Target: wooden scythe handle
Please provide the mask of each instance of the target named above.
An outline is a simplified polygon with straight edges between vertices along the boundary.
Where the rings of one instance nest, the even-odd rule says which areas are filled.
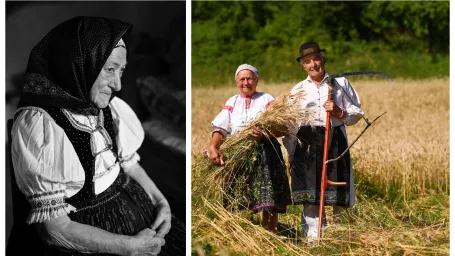
[[[347,186],[347,182],[335,182],[328,180],[327,179],[327,183],[333,186]]]
[[[325,163],[328,158],[329,144],[330,128],[331,128],[330,119],[331,113],[326,111],[326,122],[324,142],[323,162],[322,165],[321,183],[320,192],[320,205],[319,209],[318,230],[318,244],[321,237],[324,212],[325,196],[325,191],[328,183],[327,174],[327,166]],[[328,88],[328,96],[327,100],[332,100],[332,90],[331,81],[329,81]]]
[[[347,186],[347,182],[335,182],[328,180],[327,173],[327,164],[325,164],[328,159],[329,145],[329,141],[331,125],[330,120],[331,113],[327,111],[326,116],[326,122],[324,142],[323,164],[322,169],[321,179],[320,198],[319,216],[318,223],[318,245],[320,240],[322,232],[322,226],[324,213],[325,195],[325,191],[328,184],[335,186]],[[331,100],[332,96],[333,86],[331,81],[329,81],[328,96],[327,100]]]

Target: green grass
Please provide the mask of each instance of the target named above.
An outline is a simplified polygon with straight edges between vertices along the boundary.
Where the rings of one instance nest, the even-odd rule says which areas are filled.
[[[449,55],[437,55],[433,56],[424,53],[408,52],[363,52],[355,54],[342,56],[331,56],[328,52],[326,55],[327,60],[326,69],[329,73],[339,73],[357,71],[371,71],[384,72],[393,78],[414,79],[439,78],[449,77],[450,73],[449,68]],[[295,54],[280,49],[270,53],[258,56],[247,61],[250,64],[259,69],[260,79],[259,87],[263,83],[272,83],[295,82],[300,81],[306,78],[306,74],[301,67],[295,60]],[[215,87],[231,86],[235,84],[234,79],[234,74],[236,69],[241,63],[220,62],[215,65],[208,65],[204,62],[193,62],[192,71],[192,87]],[[354,82],[358,79],[365,80],[367,77],[353,77],[349,80]],[[367,79],[383,79],[372,77]]]

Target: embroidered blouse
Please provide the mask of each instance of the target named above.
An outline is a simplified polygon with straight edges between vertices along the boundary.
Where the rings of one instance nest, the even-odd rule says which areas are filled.
[[[357,123],[362,117],[364,113],[360,107],[361,106],[359,97],[353,86],[349,82],[345,77],[335,78],[336,81],[333,92],[333,99],[336,105],[343,109],[343,118],[339,118],[332,115],[330,119],[332,128],[345,124],[346,125],[352,125]],[[328,97],[328,79],[329,75],[326,71],[326,73],[319,86],[318,86],[311,80],[309,76],[304,80],[295,85],[292,89],[291,93],[303,90],[306,92],[306,96],[300,101],[301,107],[314,109],[316,114],[315,116],[314,125],[319,126],[325,126],[326,120],[326,112],[323,106]],[[283,140],[283,143],[288,153],[290,161],[292,161],[297,139],[293,136],[286,135]],[[347,135],[344,126],[340,128],[347,139]]]
[[[240,95],[236,95],[231,97],[226,103],[222,110],[215,118],[211,123],[215,128],[212,132],[211,135],[216,131],[221,133],[225,137],[229,134],[234,135],[242,129],[252,120],[258,117],[260,113],[265,111],[272,102],[273,104],[274,98],[270,95],[263,92],[257,92],[252,96],[250,105],[247,110],[246,99]]]
[[[11,151],[17,185],[32,207],[26,222],[31,223],[41,222],[61,216],[77,209],[71,205],[64,202],[64,198],[69,198],[78,192],[84,184],[85,173],[74,148],[63,130],[45,110],[35,107],[26,107],[17,110],[21,111],[14,123],[12,130],[12,147]],[[122,100],[115,97],[110,103],[114,125],[114,129],[118,132],[116,138],[110,138],[107,132],[103,129],[96,129],[97,123],[97,116],[89,116],[73,113],[69,110],[64,109],[63,112],[73,126],[78,130],[91,132],[91,150],[95,157],[95,173],[93,178],[95,190],[95,194],[99,194],[108,188],[115,180],[120,171],[120,167],[127,168],[140,161],[140,157],[136,152],[141,145],[144,138],[144,131],[139,120],[131,108]],[[116,140],[118,152],[113,152],[109,146],[112,139]]]

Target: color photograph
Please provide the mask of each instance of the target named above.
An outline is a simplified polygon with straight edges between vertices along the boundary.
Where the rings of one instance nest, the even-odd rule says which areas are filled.
[[[449,183],[449,60],[449,1],[413,1],[407,2],[376,1],[360,2],[326,1],[290,2],[268,1],[236,2],[218,1],[192,2],[191,22],[191,255],[450,255]]]

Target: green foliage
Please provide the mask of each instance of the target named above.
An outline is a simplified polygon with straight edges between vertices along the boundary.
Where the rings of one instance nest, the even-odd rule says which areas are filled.
[[[300,44],[312,40],[317,41],[321,47],[326,49],[327,64],[326,69],[333,73],[370,70],[386,72],[394,78],[414,78],[443,77],[449,75],[449,2],[353,2],[312,2],[261,2],[257,1],[211,2],[192,2],[192,86],[224,84],[232,84],[235,68],[242,63],[250,63],[259,69],[261,79],[270,82],[282,82],[302,80],[305,75],[296,60]]]
[[[208,242],[203,242],[198,244],[198,246],[200,246],[203,252],[207,254],[208,255],[212,255],[212,253],[216,251],[216,246],[213,245]],[[192,256],[196,256],[199,255],[195,249],[193,247],[191,253]]]

